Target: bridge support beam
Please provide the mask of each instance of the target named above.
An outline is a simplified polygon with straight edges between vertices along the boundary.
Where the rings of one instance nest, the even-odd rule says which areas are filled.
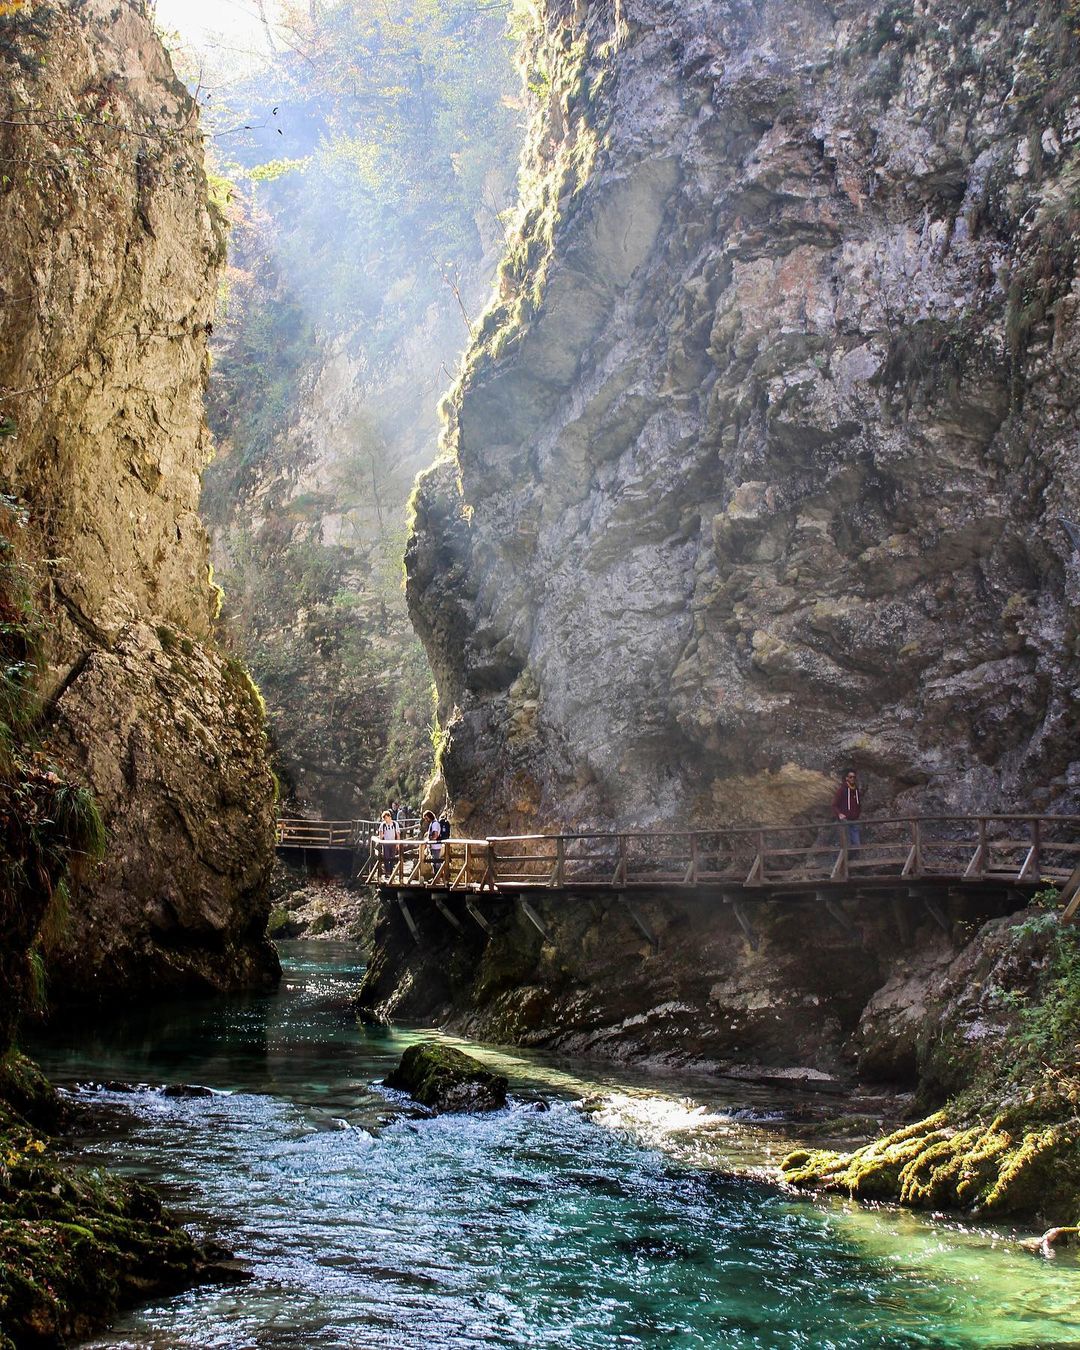
[[[951,934],[951,924],[947,916],[937,902],[927,897],[923,897],[923,904],[926,911],[947,936]]]
[[[479,909],[471,898],[467,896],[465,900],[465,906],[470,915],[486,934],[490,936],[492,932],[492,927],[490,923]]]
[[[636,909],[632,906],[624,892],[619,892],[617,898],[619,903],[623,907],[634,926],[650,945],[655,956],[659,951],[659,940],[644,921]]]
[[[902,901],[895,894],[891,900],[891,908],[901,944],[906,947],[910,945],[912,938],[912,932],[910,920],[906,909]],[[909,895],[914,894],[910,890]]]
[[[518,902],[524,915],[546,941],[551,941],[551,936],[540,916],[523,895],[519,893]]]
[[[861,936],[859,930],[854,926],[837,901],[826,893],[819,890],[815,893],[817,900],[823,904],[826,911],[848,935],[856,937]]]
[[[463,931],[461,923],[449,908],[441,897],[436,894],[433,898],[436,907],[453,928],[459,932]]]
[[[757,951],[760,944],[760,939],[753,926],[742,900],[737,896],[725,896],[725,903],[731,904],[732,910],[741,929],[752,950]]]
[[[414,941],[418,946],[422,944],[418,928],[414,919],[403,896],[399,892],[396,896],[396,902],[409,929]]]

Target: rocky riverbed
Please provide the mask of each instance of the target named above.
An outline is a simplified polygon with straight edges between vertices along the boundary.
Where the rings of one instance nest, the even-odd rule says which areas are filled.
[[[366,955],[372,951],[374,931],[380,911],[379,901],[369,888],[356,885],[346,877],[294,868],[279,860],[275,863],[270,882],[271,911],[268,929],[271,938],[280,940],[304,938],[355,942]]]

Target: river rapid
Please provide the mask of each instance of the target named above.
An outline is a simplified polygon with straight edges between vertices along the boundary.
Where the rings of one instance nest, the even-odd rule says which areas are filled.
[[[963,1229],[952,1222],[837,1203],[812,1204],[725,1169],[762,1163],[785,1146],[762,1122],[776,1107],[758,1090],[585,1069],[542,1056],[471,1049],[509,1073],[515,1105],[491,1116],[423,1118],[378,1084],[407,1045],[432,1031],[359,1027],[346,1005],[359,973],[354,949],[338,943],[281,943],[285,977],[278,994],[159,1008],[52,1036],[31,1048],[52,1078],[90,1106],[71,1147],[80,1158],[159,1185],[198,1234],[226,1242],[253,1274],[248,1284],[204,1287],[146,1306],[86,1345],[98,1350],[395,1350],[522,1346],[604,1350],[615,1347],[854,1350],[864,1347],[1080,1347],[1080,1264],[1066,1254],[1048,1263],[1015,1248],[1001,1231]],[[196,1084],[213,1091],[205,1096],[166,1096],[161,1087]]]

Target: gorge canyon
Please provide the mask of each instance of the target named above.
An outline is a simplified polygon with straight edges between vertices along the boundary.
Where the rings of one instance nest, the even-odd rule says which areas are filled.
[[[369,1160],[431,1124],[361,1075],[395,1048],[444,1033],[632,1072],[693,1075],[805,1093],[803,1123],[827,1124],[814,1096],[867,1103],[903,1130],[868,1155],[799,1148],[784,1165],[791,1185],[1064,1226],[1080,1218],[1080,931],[1062,921],[1054,885],[896,887],[746,898],[727,886],[608,888],[518,895],[357,884],[366,850],[274,869],[276,817],[366,821],[396,797],[451,819],[451,846],[495,836],[799,826],[831,854],[830,800],[841,770],[854,765],[874,816],[1080,813],[1080,8],[1077,1],[564,0],[256,6],[263,62],[206,76],[143,0],[12,0],[0,4],[0,1228],[0,1350],[74,1341],[149,1291],[238,1277],[198,1224],[181,1228],[149,1190],[39,1162],[63,1112],[16,1047],[38,1027],[73,1044],[119,1011],[136,1027],[123,1077],[78,1077],[67,1104],[105,1093],[110,1133],[123,1108],[190,1128],[207,1175],[241,1157],[254,1194],[271,1171],[290,1211],[298,1175],[316,1191],[346,1154],[357,1194],[382,1195]],[[349,952],[327,967],[268,938],[285,934],[323,866],[349,905]],[[175,1063],[208,1080],[150,1082],[162,1044],[206,1015]],[[432,1156],[397,1150],[409,1203],[422,1218]],[[351,1291],[377,1257],[350,1249],[333,1274]],[[513,1095],[507,1119],[559,1114]]]

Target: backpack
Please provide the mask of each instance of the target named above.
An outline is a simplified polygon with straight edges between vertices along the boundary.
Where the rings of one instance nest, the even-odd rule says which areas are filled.
[[[451,832],[451,826],[449,820],[445,818],[440,818],[438,822],[440,830],[440,840],[444,841],[450,838]]]

